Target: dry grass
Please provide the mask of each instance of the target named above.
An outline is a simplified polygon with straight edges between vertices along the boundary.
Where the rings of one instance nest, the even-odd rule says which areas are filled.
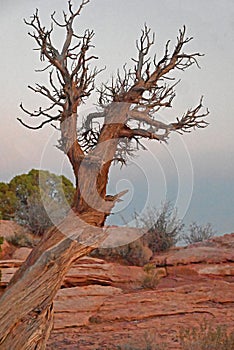
[[[195,327],[191,329],[182,329],[179,336],[181,346],[183,350],[234,350],[234,332],[228,333],[225,326],[214,326],[204,321],[199,327]]]

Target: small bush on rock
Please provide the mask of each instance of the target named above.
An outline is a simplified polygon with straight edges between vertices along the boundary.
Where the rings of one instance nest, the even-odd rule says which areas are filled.
[[[12,244],[17,247],[27,247],[31,248],[35,246],[38,242],[38,239],[33,237],[30,234],[26,233],[15,233],[14,235],[7,237],[6,238],[7,242]]]
[[[152,256],[152,252],[148,247],[144,245],[140,238],[137,240],[126,245],[121,246],[113,248],[104,248],[96,249],[91,255],[95,257],[103,258],[116,261],[123,261],[129,264],[140,266],[144,266],[145,264],[149,262],[149,261]]]
[[[159,276],[158,276],[156,268],[154,264],[149,263],[144,266],[144,271],[146,274],[142,281],[142,286],[143,288],[154,289],[158,285],[159,281]]]
[[[186,329],[182,329],[180,333],[180,343],[182,347],[182,350],[229,350],[234,349],[234,332],[229,334],[224,326],[213,326],[207,323],[208,322],[203,322],[198,328]]]
[[[163,343],[158,343],[157,338],[155,335],[156,334],[151,334],[145,333],[140,340],[139,338],[137,342],[137,343],[133,341],[128,343],[122,344],[118,346],[117,345],[117,350],[166,350],[169,348]]]
[[[213,229],[211,224],[209,223],[205,225],[198,225],[197,223],[193,222],[193,223],[189,225],[189,228],[187,233],[181,236],[183,240],[186,244],[191,244],[204,241],[211,238],[215,235],[215,231]]]
[[[137,222],[137,227],[142,228],[148,232],[142,238],[145,245],[146,245],[151,249],[153,253],[164,251],[168,249],[176,244],[179,238],[179,236],[184,226],[184,225],[177,215],[177,210],[173,208],[172,204],[170,202],[166,202],[158,209],[153,208],[149,208],[147,212],[143,215],[139,215],[135,214],[136,224]]]
[[[121,260],[134,265],[143,266],[149,262],[154,253],[164,251],[175,245],[184,226],[182,222],[177,216],[177,212],[169,202],[165,202],[158,210],[154,208],[148,210],[145,214],[141,215],[135,214],[135,220],[137,228],[142,229],[142,233],[147,232],[142,237],[126,245],[109,249],[96,249],[92,254],[92,256],[114,260]],[[124,234],[124,227],[123,232]]]

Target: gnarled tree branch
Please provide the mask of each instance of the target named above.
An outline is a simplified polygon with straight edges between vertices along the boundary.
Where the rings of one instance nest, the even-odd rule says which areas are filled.
[[[138,57],[133,60],[135,64],[133,69],[127,69],[125,64],[122,76],[118,70],[115,80],[113,77],[110,84],[103,84],[99,91],[99,103],[104,112],[114,103],[123,103],[128,104],[126,116],[122,117],[123,129],[119,131],[118,137],[122,138],[125,137],[134,140],[144,138],[155,139],[159,141],[167,141],[169,134],[173,131],[182,132],[189,132],[193,129],[206,127],[209,124],[203,119],[209,114],[208,110],[203,111],[202,101],[194,108],[189,110],[180,118],[176,118],[176,122],[166,124],[156,119],[157,112],[164,108],[171,108],[174,99],[176,95],[175,88],[179,81],[171,83],[174,79],[170,74],[173,70],[183,71],[194,64],[199,67],[197,59],[203,55],[197,52],[189,54],[184,52],[184,47],[194,38],[186,36],[186,30],[185,25],[179,32],[174,49],[170,53],[170,40],[166,43],[164,55],[158,62],[155,55],[153,59],[150,58],[149,52],[155,41],[155,36],[151,34],[150,29],[145,25],[140,38],[136,45],[138,53]],[[106,132],[107,124],[111,122],[116,135],[118,121],[122,118],[119,116],[113,120],[106,117],[100,136]],[[124,143],[120,141],[123,146],[123,153],[126,153],[125,146],[131,148],[130,142]]]

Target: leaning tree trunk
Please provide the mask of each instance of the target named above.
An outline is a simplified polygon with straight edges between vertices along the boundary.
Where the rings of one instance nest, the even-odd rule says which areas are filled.
[[[32,252],[22,267],[14,276],[3,296],[0,303],[0,350],[22,350],[45,349],[47,340],[53,325],[53,300],[57,291],[60,287],[64,276],[74,260],[87,254],[93,250],[98,242],[104,239],[105,232],[101,229],[95,228],[92,229],[80,220],[78,229],[77,226],[77,219],[72,211],[58,228],[52,228],[39,244]]]
[[[114,104],[109,111],[110,122],[104,126],[97,145],[87,156],[83,156],[73,137],[67,137],[68,142],[66,146],[69,151],[68,156],[76,173],[77,189],[73,209],[61,224],[51,229],[34,250],[13,278],[0,301],[0,350],[44,350],[53,325],[53,300],[62,283],[63,278],[74,260],[88,254],[104,241],[108,233],[103,228],[106,218],[110,213],[116,202],[125,192],[112,196],[106,196],[106,188],[108,181],[108,176],[111,163],[114,158],[118,142],[118,136],[122,126],[122,120],[126,115],[128,108],[128,104]],[[64,124],[63,134],[67,129],[68,125]],[[115,121],[118,116],[118,123]]]
[[[99,160],[96,165],[88,159],[82,162],[79,177],[83,181],[83,185],[77,193],[78,198],[75,206],[61,224],[51,229],[34,249],[26,261],[14,276],[0,301],[0,350],[44,350],[53,325],[53,300],[61,285],[63,279],[69,268],[74,260],[88,254],[100,244],[107,235],[107,231],[102,228],[106,218],[114,204],[115,200],[110,201],[100,197],[100,191],[97,186],[95,177],[102,171]],[[107,183],[107,175],[103,179],[104,188]],[[105,174],[107,174],[109,168],[105,168]]]

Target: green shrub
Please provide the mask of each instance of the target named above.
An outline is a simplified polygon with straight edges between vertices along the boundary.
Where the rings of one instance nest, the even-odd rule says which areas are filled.
[[[1,218],[6,220],[13,219],[20,224],[28,227],[30,231],[37,235],[42,235],[47,228],[60,221],[65,217],[73,200],[75,190],[71,182],[63,176],[59,176],[44,170],[38,170],[32,169],[29,173],[16,176],[8,183],[0,183],[0,212]]]
[[[0,182],[0,219],[7,220],[14,218],[15,213],[17,205],[17,197],[15,191],[13,191],[10,187],[10,185],[3,182]]]

